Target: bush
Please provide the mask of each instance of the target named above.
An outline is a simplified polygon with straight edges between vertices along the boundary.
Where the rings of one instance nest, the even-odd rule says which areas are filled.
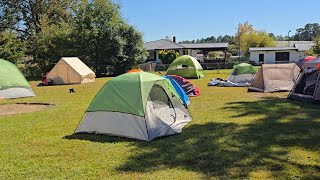
[[[159,53],[159,57],[162,61],[163,64],[171,64],[175,59],[179,57],[179,53],[174,50],[161,50]]]

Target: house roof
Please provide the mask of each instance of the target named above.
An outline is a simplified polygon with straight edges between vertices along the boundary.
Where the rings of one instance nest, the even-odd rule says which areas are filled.
[[[289,50],[298,50],[298,48],[292,47],[259,47],[255,48],[249,48],[249,50],[250,52],[255,51],[274,51]]]
[[[213,48],[226,48],[228,47],[228,43],[175,43],[169,40],[163,39],[159,39],[161,40],[153,41],[152,41],[144,43],[144,48],[146,48],[148,50],[152,50],[169,49],[190,49]]]
[[[228,47],[228,43],[180,43],[179,45],[183,46],[185,48],[195,49],[198,48],[226,48]]]
[[[172,44],[174,43],[169,40],[163,39],[159,39],[161,40],[153,41],[152,41],[144,43],[143,47],[147,49],[148,50],[154,50],[159,48],[162,47],[166,46],[170,44]]]
[[[156,49],[160,50],[161,49],[183,49],[184,47],[178,44],[171,42],[173,43],[167,44],[167,45],[156,48]]]

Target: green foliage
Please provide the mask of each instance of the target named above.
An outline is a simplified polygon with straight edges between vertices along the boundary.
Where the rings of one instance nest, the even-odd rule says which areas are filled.
[[[232,43],[233,41],[233,36],[227,35],[223,35],[225,36],[220,36],[217,38],[214,36],[209,37],[205,38],[203,38],[195,40],[190,40],[192,41],[188,40],[182,41],[179,43],[208,43],[223,42]]]
[[[21,62],[24,55],[24,46],[23,42],[19,39],[18,39],[16,34],[14,32],[10,32],[2,31],[4,32],[0,32],[0,58],[3,59],[8,60],[12,62],[17,64],[20,60]]]
[[[319,57],[320,53],[320,36],[319,36],[315,38],[314,41],[315,45],[313,46],[311,50],[312,52],[313,53],[309,55],[318,55]]]
[[[92,2],[82,1],[78,4],[74,10],[75,16],[74,15],[75,22],[73,25],[75,30],[73,35],[76,37],[76,44],[80,58],[82,59],[90,65],[95,68],[97,74],[99,75],[108,71],[113,74],[122,74],[136,65],[146,59],[147,53],[143,46],[142,34],[129,25],[125,23],[120,15],[120,10],[118,5],[111,2],[112,1],[97,0]]]
[[[143,46],[142,34],[133,27],[127,24],[120,15],[120,6],[110,0],[97,0],[93,1],[83,0],[78,1],[70,0],[57,0],[47,1],[43,0],[33,1],[25,1],[21,0],[10,2],[11,1],[0,0],[0,9],[7,9],[3,13],[2,19],[9,23],[0,23],[0,30],[11,30],[19,33],[21,39],[23,39],[26,45],[26,55],[31,55],[33,58],[32,64],[27,64],[26,68],[31,70],[27,73],[35,76],[39,76],[43,73],[48,71],[62,56],[77,56],[85,62],[90,67],[96,70],[97,76],[105,73],[114,74],[120,74],[125,72],[132,67],[143,61],[146,57],[147,53]]]
[[[303,28],[299,28],[297,29],[295,34],[293,38],[294,40],[299,41],[311,41],[317,37],[318,36],[320,36],[320,27],[319,23],[307,23]]]
[[[252,31],[248,34],[246,34],[241,37],[241,48],[245,55],[246,56],[250,55],[249,54],[249,47],[274,47],[275,45],[274,39],[269,37],[269,36],[266,32],[260,31]]]
[[[209,53],[207,54],[210,60],[211,59],[216,59],[218,57],[218,53],[215,51],[209,51],[211,52],[207,52]]]
[[[179,53],[174,50],[161,50],[159,53],[159,57],[162,61],[163,64],[171,64],[175,59],[179,57]]]
[[[228,52],[232,53],[230,54],[235,56],[238,55],[239,51],[238,49],[240,48],[238,46],[234,44],[230,44],[228,47]]]
[[[240,37],[241,50],[242,52],[245,56],[249,56],[249,48],[252,47],[274,47],[275,45],[275,39],[272,37],[267,33],[263,31],[258,31],[254,30],[253,26],[247,22],[246,22],[242,24],[239,24],[239,33],[236,33],[235,38],[235,44],[239,44],[238,43]]]

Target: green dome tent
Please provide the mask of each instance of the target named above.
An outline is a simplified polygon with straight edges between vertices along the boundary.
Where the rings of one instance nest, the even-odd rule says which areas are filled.
[[[237,65],[236,65],[234,69],[235,75],[248,74],[255,74],[256,72],[256,68],[250,64],[246,63],[241,63]]]
[[[256,68],[250,64],[246,63],[242,63],[237,65],[236,65],[234,69],[230,75],[229,76],[227,80],[234,84],[236,86],[249,86],[256,72]]]
[[[32,97],[36,94],[32,91],[31,87],[28,82],[20,71],[15,65],[8,61],[1,59],[0,60],[0,98],[11,99],[11,98]]]
[[[186,124],[192,120],[187,110],[182,103],[177,93],[169,80],[154,74],[143,72],[135,72],[133,73],[128,73],[118,76],[107,82],[97,94],[89,106],[84,117],[75,132],[78,133],[87,133],[106,134],[131,138],[149,141],[157,137],[180,133]]]
[[[196,78],[196,79],[205,77],[203,69],[200,63],[194,58],[188,55],[184,55],[179,57],[172,62],[168,68],[166,75],[177,75],[186,78]]]

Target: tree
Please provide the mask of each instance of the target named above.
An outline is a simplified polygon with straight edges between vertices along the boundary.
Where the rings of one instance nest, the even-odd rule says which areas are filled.
[[[74,28],[74,35],[77,41],[76,42],[79,55],[83,59],[95,69],[97,74],[99,75],[108,71],[113,74],[122,74],[138,63],[143,61],[146,57],[147,53],[143,46],[142,34],[133,27],[127,24],[122,18],[120,14],[120,6],[110,1],[102,0],[90,1],[84,0],[78,3],[74,11],[74,15],[75,23],[73,24]]]
[[[274,38],[272,39],[276,39],[276,36],[272,33],[268,33],[269,37]]]
[[[220,35],[217,39],[217,42],[222,42],[223,37],[221,36]]]
[[[238,50],[238,46],[234,44],[230,44],[228,47],[228,52],[232,53],[230,54],[235,56],[238,55],[239,51]]]
[[[14,1],[0,0],[0,21],[0,30],[16,32],[19,38],[25,42],[26,48],[26,55],[30,55],[34,58],[30,66],[30,70],[35,76],[39,76],[41,72],[46,72],[63,56],[78,56],[90,67],[94,67],[98,75],[102,74],[109,70],[114,74],[119,74],[125,72],[133,66],[144,59],[147,53],[143,46],[142,34],[133,27],[127,24],[120,15],[120,6],[110,0],[81,0],[77,1],[73,0],[18,0]]]
[[[159,53],[159,57],[162,61],[163,64],[171,64],[175,59],[179,57],[179,53],[174,50],[161,50]]]
[[[313,39],[315,44],[314,45],[311,50],[311,52],[309,52],[309,55],[318,55],[319,57],[320,53],[320,36],[317,36],[317,37]]]
[[[233,41],[233,36],[227,35],[226,35],[222,37],[221,42],[223,42],[231,44]]]
[[[276,36],[276,40],[279,41],[283,41],[288,40],[286,38],[281,35],[277,35],[279,36]]]
[[[35,76],[39,76],[41,71],[43,71],[47,65],[47,61],[46,50],[49,49],[50,38],[54,37],[54,34],[44,34],[47,32],[51,33],[56,31],[49,31],[54,25],[56,30],[62,23],[67,22],[71,19],[70,7],[72,6],[72,0],[53,0],[49,1],[43,0],[18,0],[12,1],[4,0],[0,0],[1,19],[0,24],[0,31],[4,32],[5,31],[16,33],[17,35],[16,37],[20,39],[24,42],[25,47],[25,55],[32,56],[33,60],[32,63],[33,63],[32,67],[37,68],[32,70]]]
[[[239,42],[239,37],[241,40],[241,37],[248,34],[254,30],[252,25],[250,24],[246,21],[246,22],[242,24],[240,22],[238,25],[238,32],[235,34],[234,39],[234,44],[237,44],[238,46]]]
[[[11,61],[12,62],[17,64],[17,62],[21,61],[23,56],[24,56],[23,49],[24,48],[23,43],[20,39],[18,39],[16,34],[13,32],[7,32],[5,31],[0,33],[0,58]]]
[[[29,39],[41,32],[43,25],[44,25],[42,20],[46,17],[48,25],[57,24],[61,22],[68,21],[71,15],[69,11],[73,0],[53,0],[49,1],[45,0],[18,0],[12,1],[4,0],[0,0],[1,19],[0,24],[0,30],[2,31],[6,30],[18,32],[24,39]]]
[[[209,53],[207,54],[210,60],[211,59],[216,59],[218,57],[218,53],[215,51],[209,51],[211,52],[207,52]]]
[[[320,36],[320,25],[317,23],[307,23],[303,28],[299,28],[297,29],[295,34],[293,38],[294,40],[299,41],[310,41],[317,37],[318,36]]]
[[[248,56],[249,54],[249,48],[252,47],[271,47],[275,46],[275,44],[274,39],[269,36],[269,34],[263,31],[258,31],[254,30],[252,25],[251,25],[247,22],[243,23],[245,24],[239,24],[239,33],[236,33],[235,38],[235,44],[238,44],[238,41],[240,37],[241,51],[245,54],[243,55]]]

